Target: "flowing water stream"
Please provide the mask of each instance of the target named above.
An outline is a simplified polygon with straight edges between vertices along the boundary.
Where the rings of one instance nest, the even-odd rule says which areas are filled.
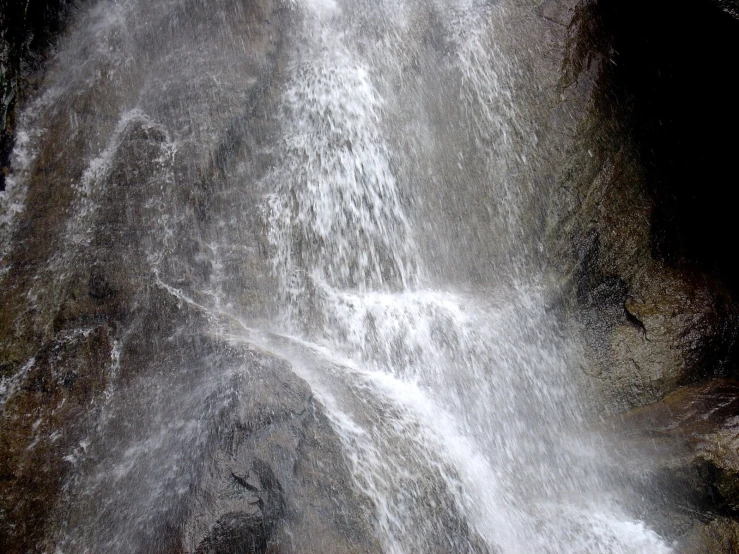
[[[420,202],[409,196],[423,193],[423,185],[412,190],[404,177],[421,163],[434,164],[432,147],[423,144],[429,127],[410,127],[420,140],[393,141],[393,126],[418,107],[413,98],[393,96],[393,74],[403,55],[403,41],[423,5],[410,2],[355,2],[345,6],[331,0],[306,0],[299,4],[304,16],[301,51],[292,68],[279,119],[283,134],[277,164],[262,185],[271,193],[264,209],[283,308],[277,329],[291,336],[292,344],[262,338],[267,345],[291,359],[297,372],[311,384],[340,434],[358,487],[373,501],[382,540],[388,552],[424,552],[448,546],[449,551],[475,551],[481,545],[461,544],[438,517],[445,510],[468,523],[491,552],[668,552],[657,536],[625,514],[600,479],[595,439],[586,437],[572,373],[577,353],[561,322],[547,310],[548,284],[527,246],[526,194],[508,174],[525,162],[525,146],[512,144],[521,130],[508,88],[515,86],[508,63],[486,36],[494,30],[489,21],[506,17],[502,8],[471,0],[433,6],[443,26],[441,33],[457,68],[458,106],[449,113],[463,113],[469,144],[461,147],[454,180],[439,185],[454,188],[457,179],[482,179],[471,186],[490,187],[489,236],[498,244],[490,258],[493,288],[463,294],[440,282],[417,236]],[[451,228],[436,229],[434,239],[464,250]]]
[[[233,180],[234,189],[259,187],[259,218],[265,234],[270,277],[276,283],[270,319],[252,320],[237,309],[223,280],[239,238],[228,230],[239,220],[224,213],[221,230],[210,237],[215,269],[204,292],[212,308],[241,320],[244,329],[230,339],[258,345],[290,361],[295,372],[309,384],[339,436],[356,490],[367,499],[368,516],[386,553],[464,552],[517,553],[658,553],[672,550],[632,514],[608,475],[605,443],[588,431],[576,376],[580,353],[565,316],[550,305],[559,293],[555,278],[542,262],[534,232],[537,205],[547,193],[533,189],[525,172],[537,140],[515,100],[524,84],[495,37],[506,30],[506,4],[479,0],[292,0],[285,5],[295,20],[276,111],[267,116],[275,137],[262,154],[272,161],[257,183]],[[193,96],[188,124],[170,116],[156,103],[178,71],[171,60],[187,60],[192,41],[175,44],[158,80],[151,78],[126,101],[128,118],[174,120],[161,155],[174,157],[180,134],[205,143],[228,113],[230,89],[238,90],[238,72],[217,45],[196,59],[225,64],[210,99],[225,107],[202,109],[210,100]],[[199,441],[161,438],[178,430],[163,427],[154,433],[149,454],[202,447]],[[161,410],[197,410],[196,396],[214,394],[205,384],[166,402]],[[167,222],[152,241],[149,263],[157,267],[157,249],[167,248]],[[152,466],[147,475],[150,490],[165,490],[166,472]],[[116,38],[114,18],[102,18],[107,26],[95,32]],[[110,466],[120,468],[139,451],[129,448]],[[122,2],[113,10],[125,19],[134,2]],[[69,545],[101,541],[93,532]],[[128,508],[153,501],[132,495]],[[112,533],[108,546],[125,539]],[[115,48],[134,48],[115,38]],[[161,284],[188,301],[174,286]]]

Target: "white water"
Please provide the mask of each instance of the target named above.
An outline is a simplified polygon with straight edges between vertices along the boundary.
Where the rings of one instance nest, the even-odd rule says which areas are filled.
[[[280,309],[270,328],[249,331],[239,338],[282,354],[311,386],[341,438],[356,488],[368,498],[377,536],[388,553],[467,552],[658,553],[671,549],[634,516],[605,479],[600,440],[585,432],[576,383],[577,344],[564,319],[548,308],[548,298],[557,294],[529,245],[529,188],[520,176],[536,143],[514,98],[518,86],[514,64],[496,44],[495,33],[506,25],[505,9],[483,0],[289,0],[300,18],[277,120],[281,138],[271,153],[275,165],[260,184],[267,197],[262,206]],[[109,64],[120,98],[107,134],[77,187],[79,213],[65,231],[65,242],[83,248],[112,155],[128,122],[161,123],[172,133],[161,150],[162,159],[174,158],[177,145],[197,144],[209,152],[225,123],[241,113],[241,66],[249,66],[249,52],[237,59],[238,34],[181,33],[161,44],[140,38],[160,34],[158,14],[188,3],[102,2],[91,11],[87,32],[63,61],[62,80],[70,89],[101,86]],[[241,388],[221,390],[238,371],[232,368],[204,379],[191,368],[179,368],[166,379],[147,378],[107,407],[96,434],[100,460],[84,455],[86,440],[67,459],[75,466],[87,461],[93,469],[70,484],[82,497],[62,531],[61,551],[140,551],[186,493],[184,485],[195,479],[191,453],[202,450],[211,415],[202,406],[228,404]],[[23,175],[34,153],[33,121],[24,122],[0,221],[0,259],[24,201]],[[166,281],[162,251],[172,251],[166,202],[177,188],[166,166],[160,172],[162,214],[154,214],[147,260],[160,285],[182,302],[195,303]],[[214,261],[209,292],[216,310],[239,304],[222,287],[228,271],[221,254],[241,246],[230,222],[211,238]],[[0,382],[0,400],[4,402],[34,365],[31,360],[14,379]],[[487,272],[483,289],[469,275],[471,263]],[[121,421],[134,430],[121,439],[117,426]],[[111,359],[111,373],[118,371],[118,345]],[[165,53],[149,59],[153,44]]]
[[[275,329],[290,340],[254,333],[248,337],[291,359],[296,371],[310,383],[341,437],[358,488],[372,500],[379,535],[388,553],[453,551],[605,553],[671,552],[658,536],[629,514],[603,480],[598,439],[585,433],[574,374],[578,351],[565,323],[547,310],[548,281],[525,246],[527,192],[508,181],[509,174],[526,162],[526,144],[514,144],[523,131],[509,89],[516,84],[501,52],[488,50],[488,20],[506,15],[475,1],[436,7],[446,23],[445,35],[454,45],[462,77],[457,100],[467,120],[480,174],[459,162],[457,179],[485,178],[475,186],[491,188],[497,204],[487,211],[503,256],[489,266],[500,269],[500,259],[522,267],[504,267],[493,288],[465,295],[431,281],[415,232],[413,193],[402,179],[408,159],[434,164],[430,155],[403,152],[400,144],[424,145],[434,139],[392,141],[394,122],[418,107],[407,97],[384,98],[380,90],[392,95],[392,70],[402,65],[402,39],[419,7],[410,1],[343,4],[331,1],[305,0],[295,3],[303,15],[303,30],[280,116],[283,137],[275,168],[262,184],[271,193],[264,209],[283,309]],[[452,530],[460,520],[470,527],[463,537]],[[434,238],[453,243],[453,233]]]

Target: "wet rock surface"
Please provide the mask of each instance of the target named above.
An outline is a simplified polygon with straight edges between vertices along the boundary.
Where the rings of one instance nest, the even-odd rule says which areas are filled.
[[[659,516],[668,533],[678,538],[679,552],[733,552],[736,546],[736,518],[739,510],[739,382],[725,379],[714,379],[702,384],[681,388],[665,397],[662,401],[626,412],[613,423],[626,447],[627,465],[638,465],[642,468],[634,473],[643,477],[640,486],[644,493],[661,499],[660,505],[665,512]]]
[[[341,455],[341,446],[305,384],[290,374],[287,366],[281,376],[281,387],[274,388],[267,376],[242,383],[243,390],[248,390],[228,424],[221,429],[218,446],[202,477],[202,485],[211,493],[200,498],[188,518],[186,535],[191,549],[197,552],[231,552],[230,544],[236,544],[247,530],[252,529],[252,538],[238,546],[248,552],[337,552],[381,552],[366,518],[369,507],[352,489],[351,479]]]
[[[0,12],[0,191],[4,191],[6,178],[10,172],[10,156],[14,145],[18,110],[29,97],[39,78],[48,52],[65,28],[75,6],[82,3],[74,0],[36,0],[32,2],[19,0],[4,0]]]
[[[720,68],[739,38],[739,25],[717,5],[706,2],[689,2],[677,7],[602,0],[575,4],[570,21],[561,87],[574,93],[590,84],[589,103],[578,126],[570,156],[560,180],[565,190],[563,210],[571,215],[562,219],[556,232],[570,236],[575,245],[573,270],[577,302],[591,354],[590,372],[601,394],[611,398],[615,411],[659,400],[678,386],[712,376],[731,376],[736,368],[737,305],[732,270],[725,266],[725,238],[733,232],[721,186],[731,172],[723,139],[719,139],[723,110],[733,119],[729,85],[723,82]],[[690,30],[700,27],[700,46],[686,47],[682,37]]]
[[[0,467],[0,548],[5,552],[33,552],[44,535],[47,524],[54,512],[53,502],[70,469],[69,455],[75,452],[93,425],[99,399],[108,383],[108,372],[111,362],[112,330],[105,325],[81,331],[62,331],[30,360],[12,380],[4,381],[1,390]]]
[[[718,517],[708,523],[699,526],[695,529],[691,530],[686,538],[682,542],[680,549],[680,553],[687,554],[732,553],[739,551],[739,522],[733,519]]]
[[[265,112],[273,107],[284,69],[282,34],[291,16],[279,3],[264,0],[214,9],[203,2],[188,2],[174,15],[149,8],[150,24],[126,37],[104,29],[105,18],[92,12],[82,24],[100,23],[106,48],[118,53],[126,41],[139,41],[158,54],[125,61],[75,42],[49,70],[48,83],[62,83],[60,68],[78,56],[95,62],[75,69],[75,92],[39,109],[38,122],[45,130],[25,175],[29,191],[0,270],[0,552],[82,551],[95,538],[99,550],[125,544],[129,551],[220,553],[379,553],[366,500],[356,493],[336,435],[307,386],[277,357],[214,334],[211,285],[217,272],[231,277],[220,285],[239,301],[238,312],[257,319],[265,317],[272,285],[268,277],[256,187],[232,187],[233,182],[255,183],[271,161],[262,147],[273,134]],[[530,172],[551,202],[529,207],[541,215],[533,249],[545,245],[572,286],[575,307],[588,340],[586,376],[612,413],[635,407],[617,425],[646,460],[643,487],[675,510],[657,517],[685,554],[739,551],[736,516],[739,512],[739,385],[726,379],[674,390],[707,377],[736,375],[736,277],[729,266],[703,254],[701,244],[716,258],[731,220],[724,209],[706,232],[691,223],[691,185],[669,189],[680,168],[658,172],[670,144],[647,111],[654,98],[632,87],[644,67],[633,65],[633,45],[613,42],[622,16],[606,21],[612,2],[522,2],[513,19],[516,30],[533,39],[519,58],[523,76],[538,84],[541,101],[531,117],[540,150]],[[233,36],[212,37],[206,24],[227,12],[234,33],[249,36],[248,54],[214,87],[205,62],[187,75],[193,63],[167,23],[175,15],[210,55],[231,51]],[[155,74],[183,72],[183,83],[162,96]],[[185,114],[188,107],[203,108],[218,125],[200,129]],[[712,205],[701,192],[697,209],[704,223]],[[246,84],[243,101],[235,105],[224,98]],[[238,238],[215,254],[214,245],[225,234]],[[736,2],[713,2],[736,18]],[[719,170],[695,180],[723,182]],[[702,139],[694,117],[687,130]],[[0,157],[9,149],[6,123]],[[634,74],[617,74],[612,66],[631,68]],[[669,112],[673,132],[682,123]],[[9,106],[7,79],[0,88]],[[656,144],[656,159],[644,154]],[[2,157],[3,176],[11,171]]]
[[[738,317],[735,275],[727,254],[728,238],[734,234],[732,210],[722,187],[732,173],[727,150],[736,148],[736,140],[724,141],[723,125],[735,118],[733,83],[724,82],[726,64],[731,65],[739,34],[734,2],[637,3],[601,0],[570,3],[563,17],[552,16],[564,2],[544,2],[542,15],[567,25],[560,79],[561,100],[552,112],[553,129],[570,135],[555,179],[562,189],[548,227],[548,242],[555,266],[563,267],[562,260],[571,260],[572,308],[578,315],[585,342],[584,385],[591,397],[604,399],[594,410],[627,414],[614,427],[640,430],[631,457],[658,461],[659,470],[643,469],[649,479],[634,486],[649,491],[671,514],[650,514],[646,518],[670,537],[678,537],[685,552],[735,552],[734,453],[735,382],[724,379],[736,374]],[[690,33],[699,44],[683,42]]]
[[[53,544],[73,553],[91,544],[110,551],[133,552],[313,552],[317,551],[356,552],[377,551],[361,500],[356,497],[337,440],[305,383],[293,375],[288,364],[269,354],[243,345],[234,345],[197,330],[202,316],[164,296],[159,309],[174,302],[173,309],[192,322],[190,328],[177,327],[175,336],[151,335],[153,350],[143,347],[139,336],[134,349],[121,351],[121,371],[134,365],[137,370],[121,377],[114,393],[105,404],[95,427],[74,461],[74,477],[56,503],[56,512],[66,514],[54,529],[47,529],[46,550]],[[334,492],[325,509],[320,502],[326,489]]]
[[[234,268],[226,286],[241,292],[239,311],[247,317],[263,317],[270,286],[255,226],[259,224],[257,191],[226,186],[228,178],[255,180],[265,162],[252,153],[265,135],[255,111],[267,103],[279,74],[279,48],[285,9],[277,3],[253,1],[247,4],[225,2],[217,6],[191,1],[174,8],[150,6],[149,25],[130,30],[131,37],[108,26],[110,14],[91,9],[77,25],[92,25],[96,35],[73,38],[48,71],[47,86],[56,85],[62,100],[34,108],[42,135],[32,138],[30,166],[13,169],[28,185],[23,211],[7,230],[10,249],[2,255],[0,328],[0,552],[95,551],[114,552],[378,552],[363,501],[357,498],[336,436],[306,384],[275,356],[212,334],[235,324],[214,308],[210,286],[214,272],[224,265]],[[232,49],[234,37],[249,37],[249,50],[238,44],[244,62],[229,76],[219,75],[218,87],[207,73],[191,78],[193,59],[184,59],[177,38],[163,31],[173,16],[188,27],[187,41],[201,36],[207,56]],[[216,128],[197,128],[180,116],[182,106],[207,100]],[[114,54],[128,40],[139,41],[142,49],[158,44],[157,54],[132,65]],[[234,33],[216,37],[205,33],[209,19],[228,9]],[[227,212],[236,240],[233,252],[213,252]],[[161,68],[182,73],[182,80],[164,97],[154,85]],[[223,102],[207,93],[229,87],[246,87],[245,103]],[[77,68],[75,58],[83,50],[86,64]]]

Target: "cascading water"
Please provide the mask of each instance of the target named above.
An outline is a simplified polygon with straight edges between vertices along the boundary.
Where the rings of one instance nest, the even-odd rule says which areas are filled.
[[[70,252],[82,251],[91,241],[87,226],[109,174],[123,142],[157,140],[153,170],[130,170],[149,185],[144,213],[125,216],[149,225],[141,263],[156,276],[156,287],[214,319],[213,333],[223,335],[222,314],[230,316],[229,340],[257,345],[289,360],[326,410],[378,541],[389,553],[666,553],[672,550],[631,513],[600,459],[607,447],[587,430],[574,370],[580,355],[565,316],[548,305],[559,291],[537,254],[540,246],[532,231],[539,194],[527,181],[527,162],[537,143],[516,103],[516,72],[494,35],[506,25],[506,6],[482,0],[292,0],[283,6],[293,14],[295,33],[286,45],[288,62],[259,69],[264,74],[278,73],[286,80],[273,113],[258,115],[267,131],[254,149],[270,163],[258,178],[220,156],[218,131],[230,122],[257,119],[252,105],[243,113],[241,90],[250,86],[238,70],[255,63],[238,33],[257,32],[239,2],[223,1],[211,12],[197,2],[174,0],[151,5],[133,1],[102,2],[89,12],[88,28],[64,59],[81,60],[59,78],[54,95],[105,83],[119,116],[94,120],[93,127],[102,138],[76,188],[81,212],[63,239]],[[55,531],[60,552],[141,552],[162,526],[176,527],[180,514],[175,506],[191,493],[186,484],[200,475],[193,451],[207,447],[210,421],[240,402],[238,364],[208,354],[218,372],[205,373],[189,367],[171,373],[166,358],[158,369],[103,406],[89,454],[87,441],[68,460],[78,472],[66,487],[75,507]],[[265,302],[274,305],[252,317],[239,307],[237,270],[258,246],[246,243],[245,222],[252,216],[262,228],[274,289]],[[217,152],[191,163],[229,181],[230,191],[205,187],[223,213],[200,214],[190,193],[177,192],[180,160],[195,151]],[[193,241],[202,249],[192,264],[210,256],[202,281],[188,274],[175,237],[195,219],[203,228]],[[20,171],[11,183],[13,214],[23,195]],[[28,140],[42,133],[22,129],[16,158],[25,156]],[[170,195],[184,208],[166,213]],[[122,355],[116,344],[112,364],[116,372]],[[61,274],[66,258],[60,254],[53,270]],[[229,149],[238,141],[226,132]],[[269,51],[271,37],[259,43]],[[87,42],[99,47],[89,55]]]
[[[399,51],[413,3],[355,3],[345,8],[332,1],[306,0],[299,5],[304,18],[301,51],[292,70],[280,120],[283,136],[276,166],[262,184],[272,193],[264,206],[283,311],[279,333],[291,332],[293,344],[262,337],[264,343],[286,355],[318,394],[342,438],[358,486],[373,502],[379,533],[388,552],[475,551],[508,552],[666,552],[670,549],[640,523],[632,520],[607,493],[596,459],[596,441],[585,434],[572,371],[577,355],[575,346],[546,307],[547,285],[526,247],[525,192],[507,181],[514,163],[525,164],[524,148],[513,145],[519,124],[504,81],[507,69],[500,52],[486,52],[486,20],[494,15],[484,2],[463,2],[439,10],[447,18],[446,40],[453,41],[462,75],[459,85],[459,110],[465,113],[484,179],[477,187],[490,187],[497,209],[488,211],[500,247],[494,289],[464,295],[432,283],[414,233],[414,206],[401,178],[408,155],[392,149],[389,129],[411,98],[384,99],[373,79],[382,80]],[[454,526],[468,525],[477,539],[461,539]],[[474,171],[458,163],[459,179],[475,178]],[[374,42],[360,33],[373,25]],[[455,237],[438,234],[436,240],[453,242]]]

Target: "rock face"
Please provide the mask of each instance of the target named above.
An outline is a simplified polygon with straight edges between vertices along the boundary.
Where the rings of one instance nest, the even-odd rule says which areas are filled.
[[[572,292],[569,307],[576,316],[584,340],[583,386],[595,400],[595,412],[615,414],[662,401],[669,403],[674,396],[698,394],[704,400],[692,402],[695,420],[710,420],[725,412],[722,406],[735,392],[720,393],[712,388],[729,382],[709,380],[737,376],[737,282],[726,239],[733,234],[733,203],[725,197],[736,141],[724,141],[724,125],[736,126],[736,85],[727,81],[725,67],[732,66],[739,39],[739,27],[733,2],[644,3],[623,1],[587,0],[579,2],[555,1],[517,4],[513,35],[531,37],[518,57],[523,81],[539,85],[533,100],[525,94],[519,99],[538,139],[529,163],[547,201],[530,209],[542,219],[542,248],[549,253],[549,265],[559,270]],[[675,438],[665,439],[661,448],[650,449],[647,438],[630,452],[648,452],[671,469],[648,485],[663,506],[692,506],[691,510],[664,516],[662,529],[667,537],[681,537],[687,551],[733,552],[736,512],[727,508],[729,485],[734,479],[733,469],[720,469],[712,455],[725,448],[729,428],[717,429],[705,435],[701,446]],[[664,424],[678,426],[679,416],[671,408],[662,413]],[[660,411],[667,404],[661,403],[643,409]],[[699,392],[704,381],[712,392]]]
[[[733,519],[719,517],[691,532],[690,536],[685,539],[681,552],[688,554],[730,553],[739,550],[739,530],[737,521]]]
[[[332,552],[377,552],[361,499],[356,498],[337,440],[306,384],[294,376],[286,363],[265,353],[179,328],[176,336],[162,341],[156,353],[143,349],[147,359],[138,360],[138,372],[127,379],[104,406],[93,433],[71,459],[76,479],[62,494],[54,509],[67,516],[48,532],[43,551],[55,545],[73,553],[91,545],[111,551],[206,552]],[[318,489],[329,488],[334,494],[325,507],[316,500],[326,498]],[[197,329],[199,314],[189,314]],[[295,545],[286,539],[296,536]]]
[[[237,187],[233,183],[256,183],[272,161],[265,146],[273,138],[268,119],[281,86],[294,13],[277,0],[119,3],[116,13],[93,9],[80,14],[41,85],[50,93],[26,101],[24,120],[15,120],[21,49],[44,50],[9,36],[7,12],[3,11],[0,89],[4,127],[0,141],[0,183],[27,183],[22,211],[0,224],[0,552],[99,551],[327,553],[379,552],[368,502],[354,491],[337,436],[305,383],[274,355],[228,338],[235,324],[219,311],[217,286],[238,304],[234,310],[252,319],[267,318],[272,295],[256,186]],[[515,53],[521,82],[535,83],[536,91],[512,91],[525,110],[515,140],[527,141],[528,169],[514,176],[541,192],[528,208],[537,217],[530,248],[543,250],[573,296],[563,302],[572,309],[586,338],[584,381],[611,414],[635,408],[617,420],[625,441],[657,463],[645,465],[643,487],[664,502],[664,533],[679,538],[684,553],[735,552],[738,548],[737,432],[736,378],[739,277],[722,240],[733,233],[733,207],[725,193],[736,144],[722,130],[738,126],[732,72],[739,33],[736,2],[730,0],[649,7],[626,0],[530,0],[509,7],[511,33],[500,38]],[[6,165],[13,131],[22,139],[12,169]],[[700,40],[684,41],[698,27],[707,29]],[[443,51],[431,33],[424,41]],[[38,27],[56,28],[57,16]],[[141,12],[132,24],[130,6]],[[209,67],[233,68],[215,75]],[[456,168],[456,154],[444,161]],[[490,214],[480,205],[481,222]]]
[[[605,0],[574,2],[552,0],[545,2],[522,2],[507,7],[511,33],[501,36],[505,51],[515,54],[519,82],[531,85],[513,93],[520,110],[521,142],[536,140],[528,149],[521,187],[532,186],[535,199],[526,207],[534,227],[530,250],[544,250],[547,264],[567,282],[570,306],[579,321],[586,344],[585,377],[594,397],[603,399],[611,413],[657,401],[676,388],[712,376],[733,376],[736,367],[738,316],[735,280],[724,247],[732,232],[731,202],[725,197],[725,181],[733,171],[722,125],[736,117],[732,98],[738,93],[722,68],[730,65],[739,40],[739,23],[718,6],[698,1],[675,7],[660,2],[645,8],[643,3]],[[685,43],[684,37],[700,25],[701,44]]]
[[[643,469],[649,480],[639,484],[672,513],[653,517],[667,536],[679,537],[684,552],[732,552],[736,551],[735,469],[733,437],[736,384],[723,378],[737,376],[737,276],[726,254],[726,237],[733,235],[733,211],[725,195],[725,181],[733,173],[728,150],[736,148],[736,141],[724,141],[723,125],[736,126],[735,85],[723,79],[739,41],[739,27],[733,2],[650,3],[599,0],[578,2],[571,11],[561,82],[565,106],[570,96],[587,98],[567,154],[569,160],[557,179],[563,191],[550,231],[551,242],[570,236],[569,244],[551,248],[560,261],[571,251],[574,304],[586,338],[585,375],[593,395],[606,400],[606,410],[615,413],[634,408],[617,427],[638,428],[636,445],[628,452],[655,461],[659,469]],[[683,41],[689,33],[695,40]]]
[[[39,0],[32,3],[17,0],[5,0],[0,11],[0,191],[5,190],[5,180],[10,170],[10,155],[15,142],[15,133],[17,118],[17,109],[35,84],[33,74],[39,71],[48,50],[64,27],[75,4],[74,0]]]
[[[625,464],[644,464],[638,474],[642,475],[641,491],[671,500],[661,504],[666,512],[665,523],[679,538],[679,552],[733,552],[736,547],[736,517],[739,507],[739,386],[737,380],[715,379],[702,384],[686,387],[667,395],[662,401],[622,414],[615,423],[630,458]],[[701,518],[695,519],[694,514],[702,514]]]
[[[600,391],[613,400],[614,411],[658,400],[678,386],[713,375],[730,376],[736,366],[737,309],[734,299],[735,281],[722,250],[723,238],[732,232],[721,184],[731,172],[726,144],[720,137],[719,120],[736,117],[731,105],[732,85],[723,82],[720,69],[739,39],[739,24],[718,8],[699,2],[673,7],[602,0],[578,3],[573,12],[561,85],[568,91],[583,81],[593,83],[590,104],[578,130],[562,185],[568,191],[570,219],[563,219],[556,232],[568,234],[576,245],[574,271],[577,299],[592,352],[592,375],[598,380]],[[705,35],[688,47],[682,37],[699,26]]]
[[[82,14],[47,73],[43,88],[55,91],[29,105],[23,122],[28,158],[17,157],[10,178],[25,184],[23,212],[3,223],[0,317],[0,552],[103,551],[114,552],[378,552],[364,500],[357,497],[338,440],[306,384],[272,354],[226,340],[224,333],[236,326],[213,305],[212,283],[239,291],[241,314],[261,318],[271,291],[259,237],[257,190],[227,186],[229,178],[256,179],[265,162],[253,151],[266,134],[260,119],[279,84],[283,33],[290,23],[290,14],[278,1],[226,2],[135,3],[121,4],[119,12],[91,9]],[[211,247],[228,224],[239,254]],[[214,77],[208,73],[213,57],[226,56],[234,70]],[[227,34],[212,36],[213,20],[229,13]],[[130,7],[145,11],[145,26],[130,23]],[[199,41],[202,58],[189,56],[184,41]],[[212,275],[225,265],[232,281],[215,281]],[[187,111],[209,110],[205,127]],[[161,95],[159,79],[169,78],[167,95]],[[135,65],[122,52],[139,56]],[[243,154],[236,169],[234,153]]]
[[[211,493],[197,501],[196,507],[189,515],[186,534],[191,552],[229,552],[244,548],[246,552],[328,552],[380,552],[366,518],[370,508],[352,491],[351,480],[342,458],[340,445],[325,417],[311,397],[308,387],[292,375],[287,367],[282,388],[271,387],[274,376],[268,375],[256,382],[250,379],[238,384],[250,393],[220,438],[218,447],[203,477],[202,486]],[[281,412],[273,408],[286,403]]]

